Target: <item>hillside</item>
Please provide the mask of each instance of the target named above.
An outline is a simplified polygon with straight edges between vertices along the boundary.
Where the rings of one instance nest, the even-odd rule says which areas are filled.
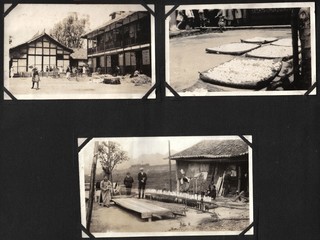
[[[142,154],[137,158],[131,159],[127,162],[125,162],[118,166],[118,169],[126,169],[130,167],[131,165],[144,164],[148,164],[153,166],[156,165],[167,165],[168,163],[168,153],[164,154],[158,153],[154,153],[150,154]],[[173,154],[177,151],[173,151],[172,154]]]
[[[147,188],[164,189],[169,189],[170,179],[169,168],[168,164],[162,165],[137,164],[125,169],[120,169],[114,170],[113,177],[113,182],[118,182],[119,184],[123,184],[123,179],[129,171],[134,180],[133,188],[137,188],[138,186],[137,174],[138,174],[140,167],[143,167],[145,172],[146,172],[148,177],[147,184]],[[175,189],[176,183],[176,166],[173,160],[171,175],[173,188]],[[96,181],[101,181],[103,177],[102,173],[96,175]],[[85,181],[88,182],[91,180],[87,174],[85,177]]]

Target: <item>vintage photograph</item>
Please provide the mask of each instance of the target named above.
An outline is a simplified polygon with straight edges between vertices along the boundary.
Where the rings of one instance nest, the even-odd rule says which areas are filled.
[[[81,212],[81,223],[94,237],[161,236],[237,235],[244,231],[253,221],[252,149],[249,145],[252,141],[252,136],[188,136],[184,137],[144,137],[112,138],[94,138],[89,141],[79,137],[78,142],[80,149],[78,156]],[[253,234],[253,226],[246,234]],[[83,238],[88,236],[83,232]]]
[[[142,98],[155,82],[154,63],[154,18],[143,5],[108,4],[19,4],[4,17],[4,86],[15,98],[28,100],[51,99],[98,99],[121,98]],[[11,4],[5,4],[5,10],[9,8]],[[5,99],[10,99],[5,93]],[[151,98],[156,97],[152,93]]]
[[[261,95],[302,95],[312,88],[316,80],[315,32],[315,10],[314,3],[269,3],[267,4],[222,4],[200,5],[181,5],[174,10],[172,6],[166,6],[166,11],[171,15],[167,17],[166,55],[168,60],[166,64],[166,77],[169,84],[180,96]],[[316,94],[315,88],[310,94]],[[167,96],[173,95],[168,92]]]

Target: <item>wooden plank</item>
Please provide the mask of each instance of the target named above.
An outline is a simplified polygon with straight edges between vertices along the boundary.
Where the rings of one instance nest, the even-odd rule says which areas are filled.
[[[141,214],[141,218],[149,218],[149,219],[154,215],[162,216],[161,215],[171,214],[173,212],[168,209],[154,205],[148,202],[143,200],[133,199],[123,198],[125,199],[113,199],[113,200],[116,204],[125,208]]]

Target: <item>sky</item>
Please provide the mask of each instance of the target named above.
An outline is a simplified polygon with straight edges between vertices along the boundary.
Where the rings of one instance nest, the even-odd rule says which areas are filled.
[[[125,5],[117,4],[19,4],[4,19],[5,44],[10,36],[13,36],[13,40],[12,47],[28,40],[38,32],[41,32],[45,29],[47,33],[53,26],[64,18],[70,13],[77,12],[80,17],[85,15],[89,16],[90,29],[93,29],[110,20],[110,13],[117,11],[131,11],[146,10],[142,5]],[[7,9],[9,4],[5,4]]]
[[[238,136],[193,136],[191,137],[142,137],[120,138],[94,138],[81,150],[82,158],[84,162],[85,170],[89,169],[92,163],[92,159],[94,150],[94,145],[95,141],[114,141],[119,143],[124,151],[127,151],[130,159],[138,159],[140,155],[147,154],[154,154],[159,153],[164,155],[168,155],[168,141],[170,141],[170,148],[172,152],[179,152],[194,145],[203,140],[240,139]],[[85,139],[79,139],[80,144]],[[119,165],[119,169],[121,168]]]

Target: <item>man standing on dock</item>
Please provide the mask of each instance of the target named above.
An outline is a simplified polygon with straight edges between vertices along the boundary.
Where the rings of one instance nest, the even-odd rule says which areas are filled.
[[[138,185],[139,195],[139,199],[142,198],[144,198],[144,194],[147,178],[147,174],[145,173],[143,168],[140,168],[140,172],[138,174]]]
[[[126,188],[126,193],[127,195],[131,195],[131,191],[132,185],[134,181],[132,177],[132,175],[131,177],[129,172],[128,172],[124,180],[124,184]]]

